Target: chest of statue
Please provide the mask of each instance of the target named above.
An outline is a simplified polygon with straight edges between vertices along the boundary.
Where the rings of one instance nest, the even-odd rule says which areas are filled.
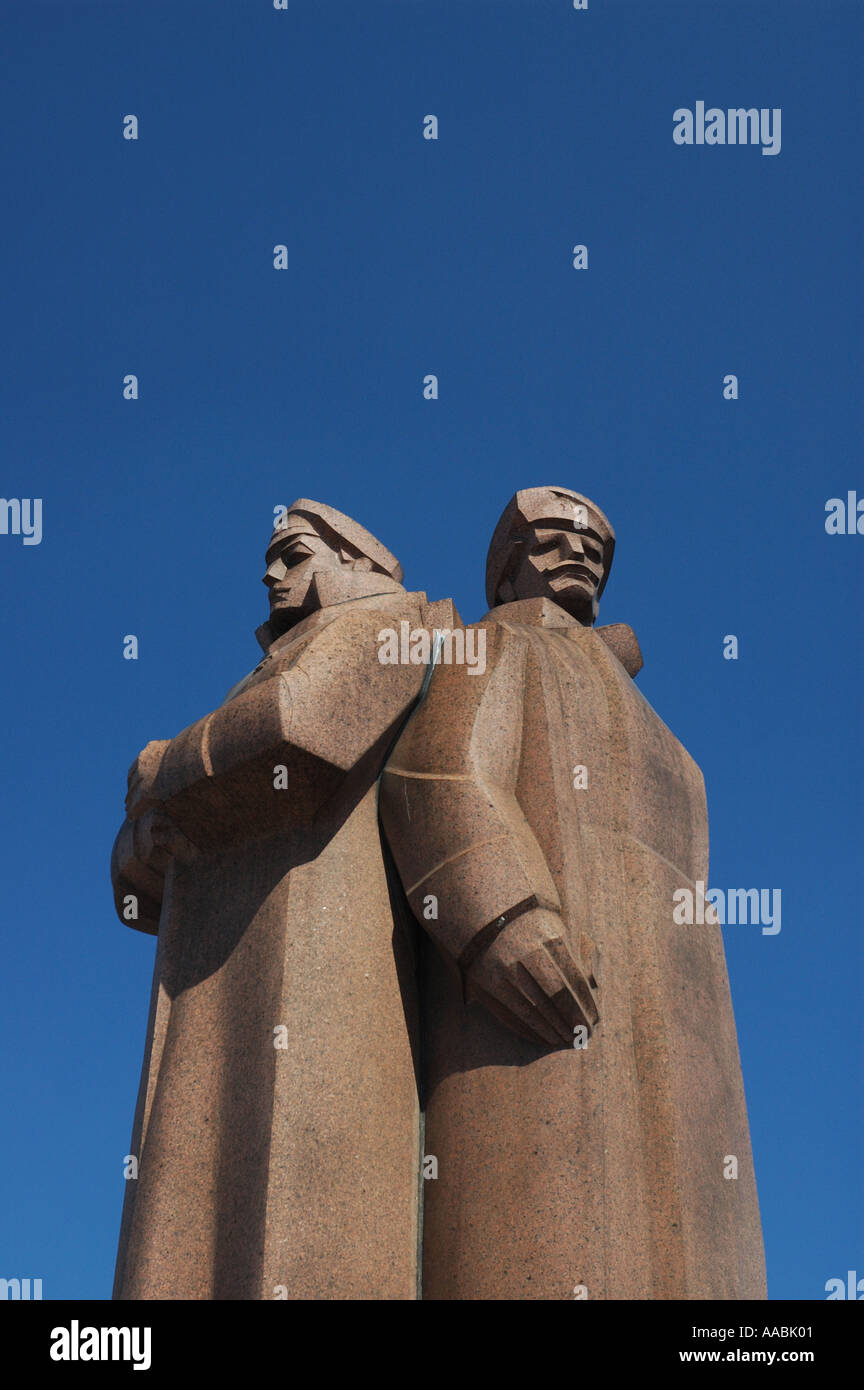
[[[707,837],[704,785],[699,768],[643,696],[602,638],[590,628],[578,626],[561,628],[527,627],[520,630],[526,644],[519,798],[533,802],[554,787],[555,815],[564,824],[572,817],[603,832],[631,837],[689,874]]]

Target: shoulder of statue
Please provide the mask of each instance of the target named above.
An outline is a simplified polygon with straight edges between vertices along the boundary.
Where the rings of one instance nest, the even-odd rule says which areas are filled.
[[[595,634],[603,641],[620,663],[632,680],[642,668],[644,664],[640,646],[634,630],[628,624],[612,624],[594,629]]]
[[[536,598],[500,605],[489,612],[482,622],[497,624],[518,635],[520,629],[545,631],[571,636],[578,641],[590,635],[599,638],[632,679],[642,668],[644,663],[639,643],[634,631],[628,624],[620,623],[590,628],[580,623],[549,598]]]
[[[353,645],[369,636],[376,638],[381,630],[407,623],[411,628],[441,626],[444,621],[455,618],[455,625],[463,625],[450,600],[430,603],[424,591],[398,591],[366,596],[319,609],[269,644],[265,658],[247,680],[265,678],[291,667],[302,653],[318,645],[329,647],[342,640]]]

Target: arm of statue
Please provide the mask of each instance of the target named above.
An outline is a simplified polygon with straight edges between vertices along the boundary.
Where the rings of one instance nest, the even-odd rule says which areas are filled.
[[[134,782],[130,817],[158,807],[202,853],[271,832],[282,824],[308,824],[365,758],[374,769],[373,781],[393,737],[421,688],[424,666],[380,663],[378,633],[390,618],[369,610],[353,610],[324,627],[291,666],[254,685],[184,731],[146,760]]]
[[[412,717],[393,752],[382,779],[380,803],[382,823],[414,915],[461,978],[466,999],[479,1001],[516,1033],[547,1046],[573,1045],[576,1026],[590,1031],[598,1020],[591,968],[574,958],[560,913],[560,901],[543,854],[514,794],[521,735],[521,666],[525,651],[494,623],[487,628],[487,669],[483,675],[470,675],[464,666],[437,667],[425,698]]]

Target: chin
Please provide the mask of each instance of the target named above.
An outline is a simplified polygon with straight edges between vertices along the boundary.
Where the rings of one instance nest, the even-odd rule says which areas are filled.
[[[594,589],[580,581],[569,578],[564,578],[550,584],[550,588],[553,596],[559,603],[568,600],[573,600],[583,603],[591,604],[594,598]]]
[[[551,598],[571,616],[588,625],[592,625],[594,620],[594,593],[578,585],[567,585],[561,590],[551,590]]]
[[[286,605],[279,605],[271,610],[269,620],[271,630],[278,633],[282,633],[297,622],[302,615],[300,611],[294,607]]]

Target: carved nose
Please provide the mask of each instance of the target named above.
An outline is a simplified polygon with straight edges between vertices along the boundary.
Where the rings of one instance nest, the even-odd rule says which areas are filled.
[[[262,581],[269,589],[276,584],[284,577],[287,572],[283,562],[277,559],[272,562],[263,577]]]

